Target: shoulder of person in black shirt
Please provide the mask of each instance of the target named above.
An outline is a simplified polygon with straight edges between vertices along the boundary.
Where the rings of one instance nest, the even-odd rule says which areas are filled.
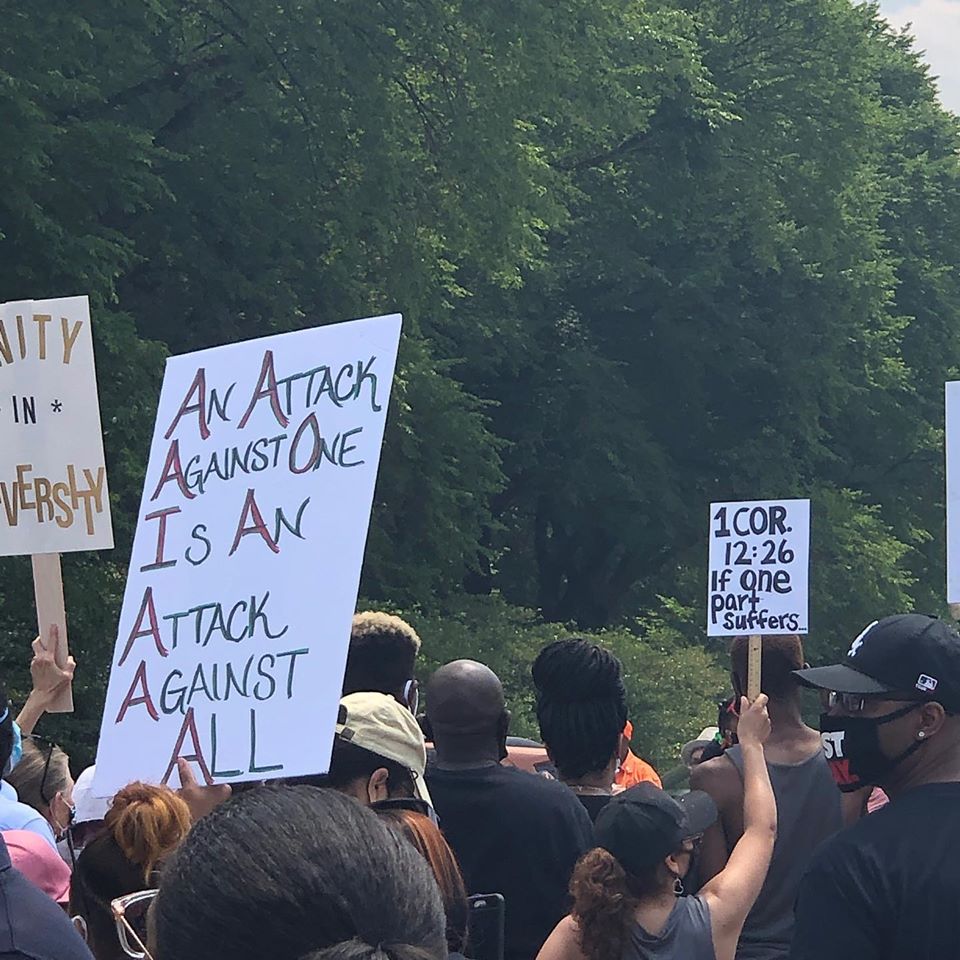
[[[427,770],[426,777],[432,793],[436,791],[435,804],[439,817],[456,817],[456,810],[451,808],[455,797],[472,805],[495,805],[501,817],[526,817],[542,818],[545,812],[566,813],[584,839],[592,840],[592,828],[578,797],[565,785],[551,778],[507,766],[492,764],[484,767],[450,770],[435,766]]]
[[[960,916],[955,905],[960,892],[960,819],[954,814],[960,804],[960,783],[933,783],[916,787],[822,844],[800,886],[791,960],[898,960],[930,960],[947,955],[943,949],[960,941]]]
[[[481,768],[456,770],[428,769],[427,780],[444,834],[457,856],[470,894],[501,893],[505,900],[505,960],[527,960],[535,956],[551,931],[566,912],[568,882],[578,858],[594,845],[591,819],[577,797],[563,783],[520,770],[493,764]]]

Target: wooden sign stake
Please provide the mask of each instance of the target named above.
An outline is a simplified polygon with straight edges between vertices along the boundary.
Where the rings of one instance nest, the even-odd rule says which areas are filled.
[[[55,662],[62,668],[66,666],[68,655],[67,633],[60,553],[31,555],[39,633],[42,642],[49,648],[51,642],[51,627],[56,626],[60,632],[54,651]],[[54,701],[45,709],[51,713],[68,713],[74,710],[71,685],[67,685]]]
[[[757,698],[761,691],[762,639],[760,635],[750,635],[748,643],[748,667],[747,696],[751,702]]]

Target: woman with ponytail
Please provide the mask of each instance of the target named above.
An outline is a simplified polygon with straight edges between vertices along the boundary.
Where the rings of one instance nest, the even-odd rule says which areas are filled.
[[[742,699],[739,734],[744,756],[744,833],[731,854],[727,866],[694,896],[683,897],[683,878],[690,872],[704,831],[717,819],[717,809],[708,795],[696,790],[677,801],[649,783],[642,783],[614,797],[597,816],[594,835],[598,846],[580,860],[571,879],[572,913],[558,925],[538,955],[538,960],[733,960],[744,921],[764,882],[776,837],[776,807],[762,748],[771,727],[763,694],[752,704]]]
[[[80,927],[85,928],[88,944],[97,960],[122,960],[126,955],[121,945],[110,902],[120,897],[156,886],[159,868],[170,854],[183,842],[191,827],[191,815],[186,802],[170,789],[137,782],[124,787],[115,797],[104,821],[104,830],[85,847],[77,860],[71,888],[70,912]]]
[[[307,786],[265,787],[235,797],[200,821],[165,869],[153,911],[152,951],[156,960],[446,960],[445,923],[440,893],[429,866],[414,846],[384,823],[369,808],[338,792]]]

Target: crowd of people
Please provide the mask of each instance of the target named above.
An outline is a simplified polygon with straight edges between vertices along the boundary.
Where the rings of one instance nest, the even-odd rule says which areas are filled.
[[[530,666],[544,759],[529,770],[510,746],[510,715],[500,679],[483,663],[458,659],[427,678],[422,715],[417,670],[421,639],[404,620],[382,613],[361,613],[354,622],[329,771],[291,781],[227,785],[198,784],[188,762],[179,761],[180,789],[134,782],[106,801],[91,795],[92,767],[73,781],[67,754],[34,732],[45,708],[72,680],[74,663],[61,670],[41,642],[34,645],[33,690],[17,716],[3,694],[0,721],[0,957],[36,960],[263,960],[745,960],[923,960],[956,955],[960,924],[952,901],[960,890],[955,803],[960,797],[960,635],[942,620],[911,614],[880,619],[854,640],[843,664],[810,668],[796,635],[762,638],[762,694],[747,699],[747,638],[737,638],[730,648],[732,695],[719,704],[717,722],[683,750],[690,790],[664,789],[655,770],[631,752],[626,683],[621,662],[602,646],[577,638],[547,644]],[[818,731],[803,719],[803,688],[816,688],[823,704]]]

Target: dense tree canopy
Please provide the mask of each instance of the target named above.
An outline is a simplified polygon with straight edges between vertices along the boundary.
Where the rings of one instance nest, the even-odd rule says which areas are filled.
[[[111,554],[67,558],[67,590],[74,644],[82,665],[75,735],[89,745],[97,720],[165,354],[394,309],[405,313],[405,332],[364,572],[363,595],[442,621],[435,656],[480,650],[468,620],[442,610],[485,610],[515,625],[490,637],[541,636],[539,621],[644,633],[667,616],[671,644],[690,644],[689,658],[651,639],[642,670],[672,656],[703,689],[694,733],[723,677],[696,653],[702,635],[707,505],[712,499],[811,496],[814,506],[811,656],[826,657],[873,616],[903,608],[939,609],[943,575],[942,383],[960,367],[960,123],[939,106],[931,79],[908,38],[890,31],[872,4],[837,0],[353,0],[145,0],[60,0],[26,5],[0,0],[6,26],[0,38],[0,164],[0,300],[88,293],[93,301],[102,409],[118,546]],[[0,666],[22,686],[32,615],[28,563],[0,563]]]

